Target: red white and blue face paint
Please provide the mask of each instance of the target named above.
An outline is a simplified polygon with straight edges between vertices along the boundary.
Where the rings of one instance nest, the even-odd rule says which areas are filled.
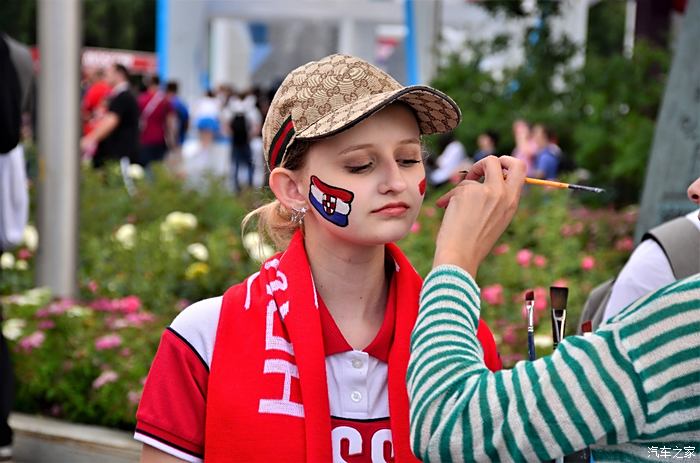
[[[424,177],[419,184],[418,187],[420,195],[422,196],[425,194],[426,188],[426,178]]]
[[[349,222],[348,216],[351,210],[351,203],[354,197],[353,193],[347,190],[340,188],[331,186],[323,182],[315,176],[311,176],[311,180],[309,194],[309,199],[314,208],[327,220],[336,225],[342,227],[346,227]]]

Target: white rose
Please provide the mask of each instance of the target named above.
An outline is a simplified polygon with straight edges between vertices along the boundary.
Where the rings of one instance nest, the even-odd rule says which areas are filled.
[[[209,253],[207,248],[204,244],[200,243],[192,243],[186,248],[189,254],[196,259],[200,261],[207,261],[209,257]]]
[[[251,258],[259,262],[263,262],[274,254],[274,249],[270,246],[266,244],[262,244],[251,248],[247,248],[249,254]]]
[[[3,336],[8,339],[13,341],[17,339],[21,336],[26,325],[26,321],[22,319],[8,319],[3,323],[2,330]]]
[[[8,252],[6,252],[1,254],[0,257],[0,268],[5,269],[11,269],[14,267],[15,263],[15,259],[14,255]]]
[[[198,223],[196,216],[190,213],[183,213],[182,216],[182,220],[184,228],[191,229],[193,229],[197,227]]]
[[[32,225],[27,225],[24,230],[23,237],[23,241],[29,250],[33,252],[37,250],[39,240],[39,236],[36,228]]]
[[[144,175],[144,169],[138,164],[130,164],[127,170],[127,174],[130,178],[138,180],[143,179]]]
[[[24,271],[28,270],[28,264],[26,260],[17,260],[14,267],[17,270]]]
[[[196,228],[198,222],[196,216],[190,213],[186,213],[175,211],[167,215],[165,220],[165,224],[170,228],[176,231],[187,229],[192,229]]]
[[[246,234],[243,238],[242,242],[244,247],[248,250],[255,247],[258,247],[261,241],[260,236],[257,232],[251,232]]]
[[[124,224],[117,230],[115,234],[115,238],[125,249],[129,249],[133,248],[135,240],[136,232],[136,227],[132,224]]]
[[[90,314],[91,310],[87,308],[80,306],[74,306],[69,309],[66,313],[67,316],[73,318],[78,318],[83,317]]]

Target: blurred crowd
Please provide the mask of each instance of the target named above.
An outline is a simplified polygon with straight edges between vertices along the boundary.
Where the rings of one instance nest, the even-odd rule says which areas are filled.
[[[516,119],[512,125],[514,146],[508,154],[524,161],[527,166],[527,175],[530,177],[549,180],[555,180],[559,174],[563,159],[562,152],[555,133],[545,125],[540,123],[532,124],[522,119]],[[437,186],[448,183],[458,183],[472,164],[490,155],[499,156],[506,153],[500,150],[498,134],[494,131],[488,130],[479,134],[476,140],[476,149],[473,156],[469,156],[468,151],[462,142],[456,139],[454,133],[448,133],[441,136],[438,143],[439,156],[430,162],[428,166],[431,171],[429,175],[430,183]]]
[[[82,136],[80,144],[84,159],[99,169],[109,161],[118,161],[123,167],[137,163],[150,175],[152,163],[162,163],[195,186],[202,185],[208,175],[226,176],[232,191],[239,192],[245,188],[261,186],[265,181],[261,134],[262,124],[274,91],[265,92],[259,88],[240,90],[224,84],[208,91],[190,105],[180,98],[178,81],[161,82],[157,76],[144,76],[136,86],[128,70],[120,64],[114,64],[105,69],[99,69],[86,75],[82,88],[81,112],[82,118]]]

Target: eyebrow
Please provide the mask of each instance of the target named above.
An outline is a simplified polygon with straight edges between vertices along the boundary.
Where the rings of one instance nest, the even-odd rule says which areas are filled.
[[[342,150],[337,154],[341,155],[346,154],[353,151],[371,148],[374,146],[371,144],[359,144],[357,145],[352,145]],[[399,145],[415,144],[420,145],[421,143],[419,138],[408,138],[410,139],[405,139],[398,142]]]

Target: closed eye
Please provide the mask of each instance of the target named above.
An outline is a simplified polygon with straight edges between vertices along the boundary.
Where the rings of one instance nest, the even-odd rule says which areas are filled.
[[[346,169],[351,173],[360,173],[364,172],[369,169],[372,165],[372,163],[371,162],[366,164],[358,166],[347,166]]]
[[[419,159],[401,159],[397,160],[400,166],[409,167],[416,164],[422,163],[423,161]]]

